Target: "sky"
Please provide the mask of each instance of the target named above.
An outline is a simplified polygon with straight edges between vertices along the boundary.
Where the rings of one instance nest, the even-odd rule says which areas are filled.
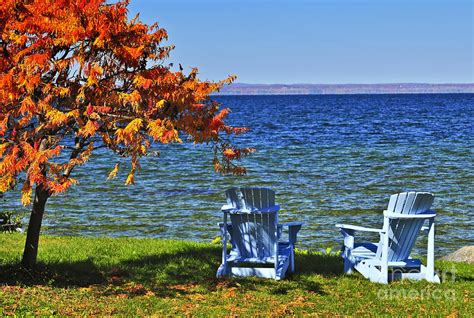
[[[181,63],[186,71],[195,66],[199,69],[201,78],[215,81],[237,74],[237,83],[303,83],[326,84],[365,83],[474,83],[473,23],[474,7],[473,0],[258,0],[132,0],[129,6],[130,17],[140,12],[140,20],[146,23],[157,22],[169,32],[169,43],[176,46],[168,62]]]

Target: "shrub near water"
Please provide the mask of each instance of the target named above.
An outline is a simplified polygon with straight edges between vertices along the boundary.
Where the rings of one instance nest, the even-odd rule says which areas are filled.
[[[18,214],[12,211],[8,211],[2,212],[0,210],[0,232],[15,232],[13,231],[21,232],[22,223],[21,218]]]
[[[264,315],[304,315],[314,313],[325,315],[453,315],[468,316],[474,312],[472,303],[474,270],[473,265],[442,262],[437,264],[437,270],[441,270],[446,282],[439,285],[422,282],[400,281],[386,286],[372,283],[358,275],[342,276],[342,259],[332,253],[319,253],[308,251],[297,251],[296,258],[297,273],[282,281],[253,278],[231,279],[216,279],[215,274],[220,261],[220,247],[212,244],[165,240],[120,238],[43,237],[38,267],[33,271],[22,270],[19,265],[24,236],[19,234],[2,234],[0,238],[0,309],[1,315],[150,315],[187,315],[208,316],[239,315],[243,316]]]

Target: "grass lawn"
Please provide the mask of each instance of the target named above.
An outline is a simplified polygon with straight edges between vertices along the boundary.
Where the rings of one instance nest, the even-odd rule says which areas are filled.
[[[405,315],[474,316],[474,265],[443,262],[436,263],[436,269],[440,271],[446,282],[439,285],[423,282],[397,281],[386,286],[372,283],[357,274],[349,276],[342,275],[342,262],[339,256],[300,251],[296,256],[297,273],[282,281],[277,281],[253,278],[216,280],[215,273],[220,262],[220,246],[211,244],[152,239],[64,237],[44,236],[40,239],[39,263],[38,268],[32,272],[21,269],[19,263],[26,235],[16,234],[0,234],[0,316],[7,315],[184,315],[208,316],[301,315]]]

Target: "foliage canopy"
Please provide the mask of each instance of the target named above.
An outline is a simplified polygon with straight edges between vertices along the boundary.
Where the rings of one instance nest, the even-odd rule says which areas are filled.
[[[224,123],[229,109],[219,109],[219,105],[208,96],[234,80],[234,75],[220,82],[201,81],[197,76],[198,70],[193,68],[189,74],[172,70],[172,64],[164,64],[174,46],[162,44],[167,40],[167,32],[156,24],[146,25],[137,18],[127,18],[128,0],[110,4],[103,0],[0,0],[0,193],[9,190],[18,182],[19,175],[24,173],[22,203],[30,204],[33,185],[40,185],[51,194],[62,192],[76,182],[69,174],[75,166],[84,164],[98,147],[106,147],[117,154],[131,158],[131,169],[126,180],[127,185],[133,183],[140,157],[150,154],[152,143],[181,142],[180,135],[196,143],[212,143],[215,152],[214,165],[217,172],[244,174],[246,169],[232,162],[253,150],[248,148],[240,149],[229,143],[223,136],[245,132],[246,128],[235,128]],[[117,164],[112,170],[109,177],[115,177],[118,168]]]

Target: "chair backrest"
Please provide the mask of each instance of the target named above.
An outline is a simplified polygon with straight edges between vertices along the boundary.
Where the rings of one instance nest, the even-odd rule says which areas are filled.
[[[389,222],[388,231],[389,240],[388,247],[388,261],[402,261],[408,258],[424,222],[424,219],[385,219],[384,222]],[[434,199],[434,195],[426,192],[404,192],[402,193],[391,195],[387,210],[387,211],[392,213],[409,214],[419,214],[429,211]],[[381,255],[381,246],[379,246],[378,255]]]
[[[245,211],[251,211],[255,209],[269,208],[270,207],[275,206],[275,191],[265,188],[249,188],[245,187],[239,188],[234,187],[227,190],[226,192],[227,204],[232,206],[240,210]]]
[[[278,216],[277,212],[261,212],[256,209],[267,208],[275,205],[275,199],[274,191],[263,188],[232,188],[226,191],[227,204],[236,207],[238,211],[230,213],[232,228],[232,236],[240,257],[262,260],[275,257],[277,242],[277,232]]]

